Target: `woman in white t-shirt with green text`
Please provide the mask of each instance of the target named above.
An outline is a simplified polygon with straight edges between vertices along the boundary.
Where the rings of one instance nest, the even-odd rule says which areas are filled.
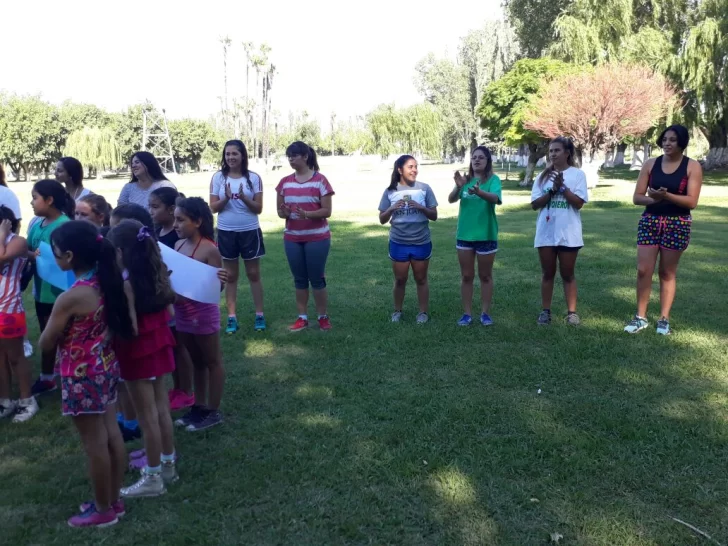
[[[580,320],[576,312],[577,296],[577,286],[574,271],[579,249],[583,246],[582,228],[580,209],[588,200],[588,194],[585,173],[574,166],[574,146],[571,140],[564,137],[557,137],[549,144],[549,163],[533,184],[531,203],[533,209],[539,211],[536,227],[535,246],[538,250],[542,271],[541,293],[542,297],[542,310],[538,317],[537,323],[541,325],[551,324],[551,307],[556,270],[558,261],[559,271],[563,281],[567,310],[566,323],[572,325],[580,325]]]
[[[233,334],[239,329],[236,312],[237,296],[237,282],[239,274],[239,258],[242,258],[250,286],[255,310],[254,330],[259,331],[265,330],[266,326],[263,309],[263,290],[260,274],[260,258],[266,254],[258,216],[262,213],[263,201],[263,189],[261,177],[248,169],[248,154],[244,143],[239,140],[230,140],[224,145],[221,169],[212,178],[210,188],[210,207],[213,212],[218,214],[217,229],[218,247],[223,259],[223,265],[228,274],[228,281],[226,285],[226,302],[228,313],[226,333]]]

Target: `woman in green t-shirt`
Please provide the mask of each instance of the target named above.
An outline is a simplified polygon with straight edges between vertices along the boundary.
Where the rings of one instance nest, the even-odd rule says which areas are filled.
[[[478,146],[472,153],[467,179],[457,170],[454,177],[456,186],[448,197],[450,204],[460,200],[456,244],[461,271],[461,296],[464,313],[458,322],[459,326],[469,326],[472,322],[472,301],[474,289],[475,263],[477,257],[479,275],[481,286],[481,311],[480,321],[482,325],[487,326],[494,324],[489,314],[493,290],[492,271],[497,248],[498,226],[495,210],[496,205],[501,204],[501,182],[499,177],[493,173],[491,151],[484,146]]]

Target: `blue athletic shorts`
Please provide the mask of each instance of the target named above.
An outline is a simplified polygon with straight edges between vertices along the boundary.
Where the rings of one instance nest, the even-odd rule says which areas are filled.
[[[498,249],[498,245],[497,241],[464,241],[458,239],[456,242],[456,248],[459,250],[474,250],[479,255],[486,255],[496,253]]]
[[[432,252],[432,243],[430,242],[418,245],[410,245],[397,243],[390,240],[389,243],[389,256],[391,260],[396,262],[423,261],[430,259]]]

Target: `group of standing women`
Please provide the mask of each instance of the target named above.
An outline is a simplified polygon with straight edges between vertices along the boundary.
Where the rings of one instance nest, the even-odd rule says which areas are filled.
[[[675,277],[680,257],[689,244],[691,221],[690,211],[696,207],[702,183],[702,171],[699,163],[683,155],[690,139],[687,129],[679,124],[664,129],[657,142],[664,152],[662,156],[646,161],[639,176],[633,199],[635,205],[646,206],[638,227],[638,251],[637,314],[623,329],[628,333],[637,333],[648,326],[646,314],[654,269],[659,256],[661,311],[656,330],[658,334],[670,335],[669,316],[675,293]],[[565,321],[574,327],[582,323],[577,311],[577,288],[575,269],[578,253],[584,244],[580,210],[589,199],[585,174],[576,167],[576,151],[570,139],[559,137],[550,141],[547,166],[532,185],[531,207],[538,212],[534,245],[537,249],[542,270],[541,287],[542,309],[537,318],[537,325],[549,325],[552,320],[551,307],[557,266],[563,283],[567,311]],[[379,207],[379,219],[382,224],[390,223],[389,256],[393,263],[394,282],[392,323],[402,321],[404,295],[410,267],[416,284],[419,310],[415,320],[419,325],[428,322],[429,289],[427,273],[432,250],[429,222],[437,220],[437,201],[430,187],[417,180],[418,166],[414,157],[404,154],[395,163],[390,185],[383,193]],[[493,172],[491,152],[480,145],[473,151],[467,177],[455,172],[455,186],[447,198],[450,203],[459,202],[456,246],[461,272],[461,294],[463,314],[456,324],[463,326],[472,325],[472,301],[476,262],[481,286],[481,325],[488,326],[494,324],[490,312],[493,290],[492,270],[498,246],[498,224],[494,208],[501,203],[501,181]]]

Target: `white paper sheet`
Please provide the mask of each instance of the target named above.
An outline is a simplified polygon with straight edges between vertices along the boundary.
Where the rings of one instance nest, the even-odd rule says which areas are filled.
[[[198,302],[212,304],[220,304],[220,281],[217,275],[218,269],[202,263],[186,256],[168,247],[162,243],[158,243],[163,261],[171,272],[170,281],[176,294]]]

